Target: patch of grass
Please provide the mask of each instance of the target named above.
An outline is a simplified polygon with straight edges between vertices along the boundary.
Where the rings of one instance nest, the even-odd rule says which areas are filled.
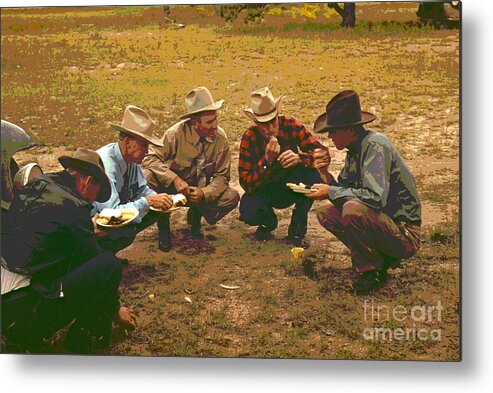
[[[277,312],[276,308],[271,305],[267,304],[263,303],[265,304],[261,304],[260,309],[255,319],[257,321],[266,324],[272,323],[276,321],[277,317]]]
[[[356,359],[359,357],[355,356],[355,353],[348,348],[340,348],[335,352],[335,356],[333,356],[337,359]]]
[[[448,245],[454,245],[458,244],[459,236],[459,230],[457,226],[450,223],[444,223],[433,227],[429,234],[429,238],[431,242],[443,244]]]
[[[439,31],[414,25],[416,5],[358,4],[358,24],[355,29],[341,30],[339,17],[324,6],[295,5],[265,16],[265,22],[251,27],[216,23],[210,8],[174,7],[171,16],[184,19],[184,29],[159,24],[163,16],[162,7],[125,8],[105,7],[2,10],[2,112],[8,120],[22,124],[38,144],[41,138],[50,145],[39,157],[48,160],[52,146],[95,148],[115,140],[116,135],[106,122],[119,122],[125,106],[131,103],[146,109],[156,123],[155,134],[159,136],[185,112],[184,96],[193,86],[209,86],[215,99],[225,99],[219,123],[227,132],[233,155],[231,184],[237,186],[237,143],[249,123],[240,110],[248,105],[250,90],[269,85],[275,95],[287,94],[281,109],[310,126],[333,94],[345,87],[358,90],[364,108],[378,115],[371,128],[388,134],[413,166],[447,157],[457,158],[458,134],[458,31]],[[177,243],[176,249],[165,255],[157,252],[155,230],[140,234],[133,247],[121,253],[131,261],[124,270],[121,287],[122,303],[135,308],[140,319],[138,328],[112,349],[113,353],[137,355],[190,356],[325,357],[339,358],[458,359],[458,222],[455,214],[449,223],[427,222],[421,252],[391,273],[387,286],[371,297],[380,304],[409,306],[432,303],[439,297],[444,303],[443,343],[366,343],[361,335],[365,325],[362,298],[353,296],[348,289],[354,274],[350,268],[350,256],[340,252],[340,244],[321,228],[308,227],[316,239],[303,261],[293,260],[287,244],[279,238],[285,235],[292,209],[278,210],[279,225],[275,240],[263,243],[251,240],[253,229],[238,221],[237,209],[224,218],[215,228],[207,229],[219,239],[190,243],[182,230],[184,217],[177,214],[173,220]],[[445,209],[457,201],[456,171],[448,173],[425,172],[418,183],[424,202]],[[227,292],[217,284],[237,282],[241,289]],[[184,288],[194,289],[192,305],[184,302]],[[342,153],[334,150],[334,170],[342,167]],[[58,165],[55,157],[49,157],[50,170]],[[426,187],[428,178],[444,180]],[[154,303],[147,298],[148,290],[156,294]],[[395,23],[383,23],[391,14]],[[395,321],[384,326],[399,327]]]
[[[226,305],[221,308],[220,309],[215,311],[211,311],[209,319],[209,325],[210,325],[219,329],[227,331],[233,328],[229,320],[228,311],[229,307]]]

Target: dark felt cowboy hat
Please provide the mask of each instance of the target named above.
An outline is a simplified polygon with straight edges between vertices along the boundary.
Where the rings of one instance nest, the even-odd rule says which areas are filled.
[[[59,157],[59,162],[65,169],[68,168],[80,169],[84,172],[91,176],[93,176],[100,185],[100,190],[96,199],[99,202],[105,202],[111,197],[111,185],[105,171],[103,162],[97,152],[89,149],[79,148],[76,151],[73,157],[67,156],[63,156]]]
[[[150,144],[162,147],[163,145],[157,138],[153,136],[153,132],[155,124],[148,114],[144,110],[132,105],[128,105],[125,110],[122,122],[120,125],[113,123],[108,123],[115,129],[132,137],[136,137],[145,141]]]
[[[326,112],[320,115],[316,120],[313,129],[315,133],[328,132],[337,129],[365,124],[373,121],[377,118],[374,114],[367,112],[361,110],[360,101],[356,92],[352,90],[346,90],[339,93],[330,100],[326,107]]]

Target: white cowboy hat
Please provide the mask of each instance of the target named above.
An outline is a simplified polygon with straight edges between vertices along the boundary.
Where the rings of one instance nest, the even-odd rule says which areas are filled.
[[[251,107],[243,110],[246,115],[254,121],[262,123],[267,122],[271,120],[277,116],[279,111],[281,101],[284,97],[284,95],[280,95],[276,100],[268,87],[264,87],[251,93]]]
[[[194,89],[188,92],[185,98],[185,102],[187,110],[187,114],[180,116],[180,119],[188,118],[195,114],[202,112],[209,111],[216,111],[222,107],[224,100],[220,100],[215,102],[209,90],[205,87],[201,86]]]
[[[145,111],[133,105],[128,105],[125,110],[122,122],[120,125],[112,123],[109,123],[112,127],[119,131],[134,137],[140,138],[153,145],[162,147],[163,145],[157,138],[153,136],[153,131],[155,123]]]

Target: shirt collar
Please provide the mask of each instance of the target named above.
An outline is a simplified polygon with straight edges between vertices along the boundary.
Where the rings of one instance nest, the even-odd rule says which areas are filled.
[[[368,136],[369,131],[365,130],[363,131],[362,131],[357,134],[357,138],[354,143],[350,146],[349,146],[348,150],[354,153],[361,150],[361,146],[363,139],[365,139],[366,136]]]
[[[114,154],[117,162],[122,174],[124,174],[126,171],[128,167],[128,165],[125,161],[124,159],[120,148],[118,142],[116,142],[114,148]]]
[[[186,129],[185,136],[186,140],[192,144],[192,145],[197,146],[200,140],[200,136],[197,133],[193,128],[190,121],[185,122],[185,131]],[[205,140],[209,143],[213,143],[213,141],[211,137],[206,137]]]

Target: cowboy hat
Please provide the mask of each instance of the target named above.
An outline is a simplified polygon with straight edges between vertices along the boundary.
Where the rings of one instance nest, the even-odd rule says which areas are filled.
[[[104,165],[98,153],[92,150],[83,148],[78,148],[73,157],[67,156],[63,156],[59,157],[59,162],[65,169],[70,168],[79,169],[88,175],[93,176],[100,185],[100,190],[96,199],[99,202],[105,202],[111,197],[111,185],[105,171]]]
[[[144,141],[153,145],[162,147],[163,145],[159,140],[153,136],[153,131],[155,123],[145,111],[133,105],[128,105],[125,110],[122,122],[120,125],[112,123],[109,123],[113,128],[130,136],[144,140]]]
[[[185,101],[187,112],[185,115],[180,116],[180,119],[190,118],[193,115],[201,112],[210,111],[216,111],[222,107],[224,100],[220,100],[215,102],[209,90],[205,87],[201,86],[194,89],[188,92],[185,97]]]
[[[251,93],[251,108],[243,109],[244,113],[250,118],[254,121],[262,123],[270,121],[278,115],[280,105],[281,101],[284,97],[284,93],[276,99],[275,99],[268,87],[264,87]]]
[[[15,190],[21,190],[29,182],[35,178],[31,176],[36,175],[35,168],[38,168],[38,173],[43,174],[42,168],[36,163],[30,163],[19,169],[19,171],[15,175],[13,181],[13,185]]]
[[[12,181],[13,175],[18,168],[16,161],[13,158],[14,154],[22,150],[30,148],[34,145],[30,136],[20,127],[14,124],[4,120],[1,120],[1,134],[0,139],[1,155],[0,153],[2,170],[1,177],[1,208],[7,211],[13,198],[13,185]]]
[[[362,111],[359,98],[356,92],[352,90],[345,90],[334,96],[329,102],[326,107],[326,112],[320,115],[316,120],[313,129],[315,133],[328,132],[332,130],[364,124],[374,121],[376,117],[375,115],[369,112]]]

